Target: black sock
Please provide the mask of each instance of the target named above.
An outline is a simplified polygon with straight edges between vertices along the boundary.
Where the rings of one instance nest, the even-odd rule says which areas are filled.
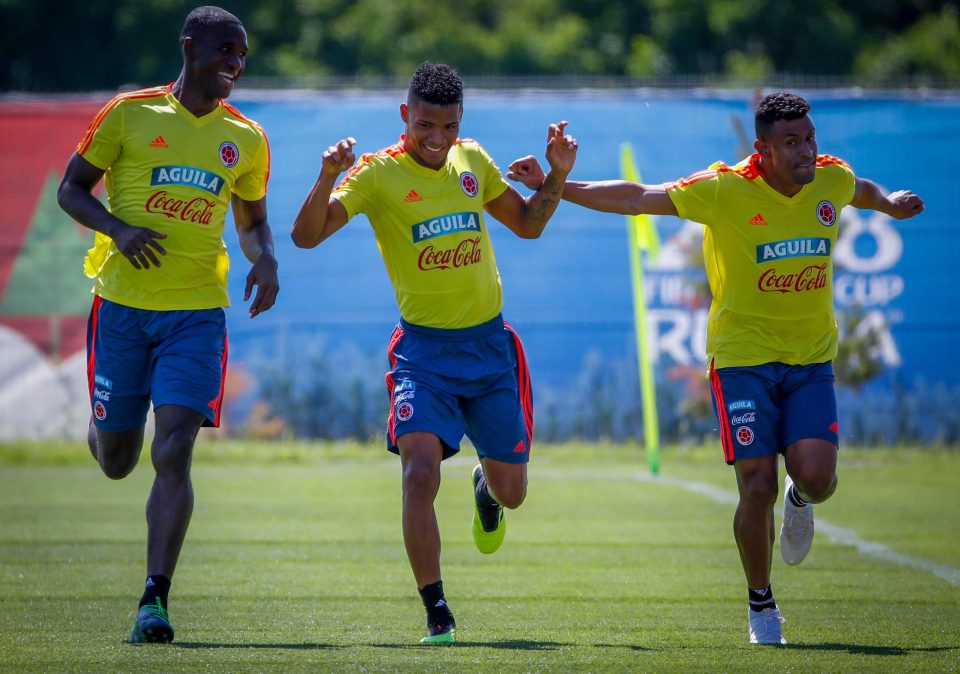
[[[171,581],[168,577],[159,575],[152,575],[147,577],[145,589],[140,601],[139,608],[149,604],[155,604],[159,597],[162,607],[167,610],[168,596],[171,585]]]
[[[487,484],[486,477],[482,473],[476,485],[475,491],[478,503],[481,507],[488,508],[497,508],[501,505],[492,497],[488,489]]]
[[[445,605],[445,601],[442,583],[442,580],[431,583],[418,590],[425,608],[428,612],[434,607]]]
[[[748,599],[750,610],[759,612],[769,608],[777,608],[770,585],[766,586],[768,587],[757,590],[748,588]]]
[[[444,595],[443,589],[442,580],[429,584],[418,590],[427,613],[428,621],[432,623],[445,624],[454,622],[452,613],[447,605]]]
[[[807,502],[801,498],[796,489],[795,483],[788,491],[787,497],[792,504],[796,507],[801,508],[808,504]]]

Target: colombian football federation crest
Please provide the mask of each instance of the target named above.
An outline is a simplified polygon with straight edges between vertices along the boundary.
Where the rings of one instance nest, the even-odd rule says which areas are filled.
[[[750,445],[754,439],[754,433],[750,427],[746,426],[740,426],[736,432],[736,437],[739,444],[743,446]]]
[[[817,207],[817,217],[821,224],[828,227],[836,223],[837,219],[837,210],[831,202],[827,200],[822,200]]]
[[[479,184],[475,176],[470,172],[463,172],[460,177],[460,181],[461,187],[466,195],[470,197],[476,196],[479,188]]]
[[[105,407],[101,401],[97,400],[94,405],[94,414],[97,419],[103,421],[107,416],[107,412]]]
[[[239,159],[239,151],[236,145],[229,141],[225,141],[220,145],[219,152],[220,159],[224,166],[230,168],[236,165]]]
[[[412,404],[409,401],[405,400],[396,405],[396,411],[398,420],[402,422],[409,420],[413,416],[414,408]]]

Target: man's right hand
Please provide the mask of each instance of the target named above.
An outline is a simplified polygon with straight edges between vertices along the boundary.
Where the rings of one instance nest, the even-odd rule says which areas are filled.
[[[166,251],[157,239],[165,239],[167,235],[148,228],[132,226],[124,223],[123,227],[112,233],[112,239],[120,251],[136,269],[149,269],[151,264],[155,267],[162,266],[157,254],[166,255]]]
[[[323,162],[322,167],[322,171],[332,175],[336,175],[350,168],[355,162],[355,156],[353,151],[353,147],[357,142],[352,136],[341,140],[334,145],[328,147],[322,156]]]

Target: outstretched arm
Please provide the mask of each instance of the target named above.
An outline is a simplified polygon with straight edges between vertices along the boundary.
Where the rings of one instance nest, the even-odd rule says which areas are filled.
[[[237,229],[240,247],[246,257],[253,265],[246,278],[243,302],[250,298],[253,286],[257,286],[257,292],[250,306],[249,313],[251,319],[274,306],[279,289],[277,270],[278,264],[275,255],[272,233],[267,220],[266,198],[251,202],[232,195],[232,206]]]
[[[148,269],[152,265],[156,267],[160,266],[159,255],[165,255],[166,251],[158,241],[167,235],[148,228],[132,226],[112,215],[91,192],[105,172],[74,152],[69,162],[58,190],[58,202],[61,208],[81,224],[112,239],[120,251],[136,269]]]
[[[557,124],[551,124],[548,130],[546,157],[550,165],[550,172],[542,179],[539,191],[525,199],[512,186],[495,199],[485,204],[485,209],[495,218],[504,224],[521,238],[535,239],[540,236],[560,201],[564,183],[575,162],[578,143],[576,139],[563,133],[568,123],[564,121]]]
[[[663,215],[678,215],[676,208],[663,185],[645,185],[623,180],[585,182],[579,181],[566,181],[562,194],[563,199],[594,210],[630,215],[642,214]],[[510,165],[507,177],[520,182],[529,188],[536,190],[541,189],[544,179],[542,170],[534,157],[528,156],[514,161]]]
[[[295,220],[291,236],[296,246],[302,248],[313,248],[345,225],[348,219],[346,210],[340,202],[330,196],[334,186],[340,174],[355,163],[353,147],[356,143],[355,138],[349,137],[329,147],[322,155],[322,167],[316,182],[304,202]]]
[[[913,217],[921,213],[925,208],[923,200],[909,190],[901,190],[885,195],[876,183],[862,178],[857,178],[854,197],[850,204],[859,209],[871,209],[885,213],[896,219],[905,219]]]

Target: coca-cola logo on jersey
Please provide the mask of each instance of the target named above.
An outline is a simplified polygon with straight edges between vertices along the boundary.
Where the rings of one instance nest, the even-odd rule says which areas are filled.
[[[454,247],[444,248],[436,248],[432,245],[429,245],[421,251],[418,261],[418,265],[421,270],[447,269],[464,267],[481,262],[482,249],[480,243],[480,237],[461,240]]]
[[[161,190],[153,194],[147,201],[145,205],[145,210],[150,213],[158,213],[170,218],[179,219],[183,221],[207,225],[211,223],[215,201],[206,199],[202,197],[197,197],[190,199],[181,199],[173,197],[169,197],[166,191]]]
[[[774,268],[766,270],[758,279],[758,289],[763,292],[775,292],[784,293],[813,291],[825,288],[827,281],[827,263],[808,266],[797,273],[781,274]]]

